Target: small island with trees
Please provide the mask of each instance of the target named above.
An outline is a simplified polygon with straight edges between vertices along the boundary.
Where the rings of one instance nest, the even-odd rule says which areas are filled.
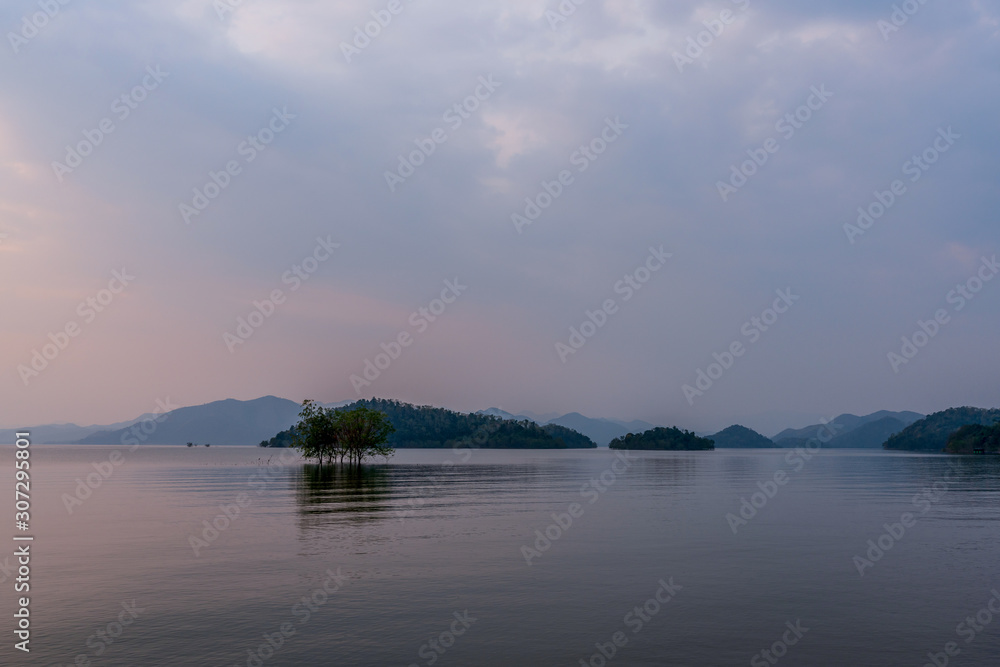
[[[697,436],[694,432],[679,429],[675,427],[668,428],[658,427],[639,434],[630,433],[610,441],[609,448],[613,450],[679,451],[706,451],[715,449],[715,444],[713,440]]]
[[[998,453],[997,440],[1000,435],[1000,409],[984,409],[972,407],[961,407],[946,410],[932,414],[912,424],[900,432],[888,438],[884,445],[885,450],[928,452],[958,454],[975,454]]]
[[[592,449],[597,447],[596,443],[586,436],[566,427],[554,424],[539,425],[529,420],[514,421],[483,414],[466,414],[429,406],[416,406],[398,401],[372,398],[336,408],[322,408],[311,400],[303,405],[310,405],[312,410],[323,410],[325,414],[353,411],[362,408],[383,414],[394,429],[387,435],[387,445],[393,448],[429,448],[438,449],[472,445],[484,449]],[[260,443],[260,447],[294,447],[298,425]]]

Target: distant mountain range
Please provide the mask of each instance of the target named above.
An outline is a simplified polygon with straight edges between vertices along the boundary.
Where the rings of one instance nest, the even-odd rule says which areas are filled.
[[[118,444],[133,437],[142,444],[182,445],[188,442],[217,445],[255,445],[287,430],[297,422],[301,405],[272,395],[249,401],[229,399],[174,410],[164,415],[145,414],[131,420],[105,425],[52,424],[0,431],[0,443],[13,444],[16,431],[30,431],[35,444]],[[829,425],[816,424],[803,428],[783,430],[770,439],[746,427],[735,425],[708,437],[715,441],[716,448],[786,448],[802,446],[820,434],[835,432],[835,436],[822,445],[827,448],[891,449],[913,451],[941,452],[960,428],[967,426],[991,427],[1000,417],[1000,411],[975,408],[952,408],[926,417],[918,413],[881,411],[865,416],[842,414]],[[525,413],[514,414],[495,407],[468,416],[492,417],[519,422],[533,422],[543,429],[538,438],[557,438],[570,447],[587,447],[587,437],[600,447],[631,433],[638,436],[657,427],[647,422],[591,418],[575,412],[562,415]],[[995,436],[982,429],[967,430],[950,446],[953,451],[994,449]],[[139,423],[155,417],[161,420],[147,426],[148,433],[137,427]],[[516,438],[537,437],[520,427],[511,427],[518,430]],[[354,402],[345,401],[323,407],[340,407]]]
[[[131,428],[101,430],[78,440],[73,444],[117,444],[123,442],[123,438],[137,438],[143,444],[176,445],[188,442],[217,445],[254,445],[297,423],[301,406],[293,401],[271,396],[248,401],[228,399],[199,406],[180,408],[166,414],[151,433],[147,434],[140,429],[134,435]]]
[[[1000,422],[1000,410],[969,407],[953,408],[933,414],[910,425],[899,433],[892,436],[885,442],[885,448],[891,450],[934,452],[943,452],[949,444],[949,439],[964,427],[973,426],[991,427]],[[961,442],[951,442],[950,452],[972,453],[972,451],[966,451]]]
[[[64,424],[53,424],[15,429],[0,429],[0,443],[11,444],[15,442],[17,431],[30,431],[32,442],[36,444],[63,444],[76,442],[94,433],[101,431],[112,431],[128,427],[145,419],[154,417],[153,413],[147,413],[132,420],[105,425],[80,426],[72,423]]]
[[[607,446],[614,439],[624,436],[629,433],[640,434],[657,426],[640,420],[634,420],[629,422],[599,418],[590,418],[575,412],[559,416],[525,414],[515,415],[497,408],[490,408],[476,413],[505,419],[534,421],[540,425],[553,424],[566,427],[587,436],[601,447]]]
[[[786,429],[772,438],[777,446],[786,448],[803,446],[811,439],[822,436],[823,440],[830,440],[822,445],[826,448],[881,448],[889,436],[900,431],[925,416],[914,412],[899,412],[879,411],[863,417],[850,414],[843,414],[835,418],[828,424],[816,424],[799,429]],[[830,439],[831,433],[836,434]]]
[[[542,426],[528,419],[509,419],[485,412],[468,414],[430,406],[418,406],[393,400],[372,399],[362,400],[346,405],[345,409],[361,406],[384,413],[395,429],[386,443],[393,448],[440,448],[449,449],[457,447],[491,449],[562,449],[595,448],[596,444],[584,435],[565,427],[551,423]],[[289,447],[293,441],[295,432],[287,429],[260,446],[275,447]]]

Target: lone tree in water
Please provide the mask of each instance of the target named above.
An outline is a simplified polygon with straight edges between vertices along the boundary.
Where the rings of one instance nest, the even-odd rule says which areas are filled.
[[[378,456],[391,456],[394,452],[393,448],[386,445],[388,438],[395,430],[385,413],[360,406],[350,410],[323,408],[310,399],[303,403],[298,423],[294,428],[292,446],[299,450],[305,458],[316,458],[320,464],[337,461],[343,463],[346,458],[350,464],[359,465],[368,459]]]

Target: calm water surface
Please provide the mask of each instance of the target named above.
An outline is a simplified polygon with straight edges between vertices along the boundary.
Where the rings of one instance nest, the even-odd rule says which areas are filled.
[[[389,462],[352,474],[295,463],[274,466],[281,450],[147,447],[124,453],[125,461],[85,500],[68,512],[65,499],[115,448],[33,446],[32,651],[28,657],[11,647],[12,575],[2,571],[5,626],[0,664],[59,665],[441,665],[646,665],[709,666],[732,665],[925,665],[951,641],[962,651],[949,665],[1000,665],[1000,615],[982,611],[1000,585],[1000,461],[851,451],[821,453],[809,461],[788,460],[784,451],[635,454],[627,466],[607,450],[567,452],[474,452],[466,463],[449,451],[402,450]],[[890,548],[860,576],[856,560],[881,538]],[[906,512],[915,518],[898,538],[882,534]],[[743,499],[762,506],[733,530]],[[13,477],[13,448],[2,448],[4,477]],[[978,631],[959,634],[959,623],[979,613]],[[219,520],[220,507],[245,504],[234,519]],[[278,632],[295,630],[272,650],[263,637]],[[215,538],[195,552],[190,538]],[[759,652],[773,649],[782,655],[769,662]],[[782,470],[784,485],[767,485]],[[213,519],[222,530],[203,534]],[[271,472],[259,465],[271,456]],[[800,627],[801,640],[785,624]]]

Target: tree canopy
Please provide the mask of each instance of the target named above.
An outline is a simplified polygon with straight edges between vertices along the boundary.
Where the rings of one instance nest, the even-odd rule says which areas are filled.
[[[987,426],[979,424],[970,424],[962,427],[952,434],[947,441],[946,452],[954,454],[971,454],[977,452],[996,454],[1000,452],[1000,421],[991,426]]]
[[[937,452],[945,450],[950,436],[963,427],[970,425],[992,426],[1000,417],[1000,410],[968,407],[950,409],[932,414],[912,424],[900,432],[888,438],[884,445],[884,449],[895,450]]]
[[[299,421],[293,428],[291,434],[291,446],[299,450],[303,457],[315,459],[320,463],[345,462],[357,465],[377,456],[391,456],[395,450],[386,444],[389,437],[395,430],[385,413],[360,405],[348,411],[322,407],[313,400],[305,400],[299,416]]]
[[[715,446],[713,440],[700,437],[689,431],[683,431],[675,427],[668,428],[658,427],[637,435],[631,433],[613,440],[609,444],[609,448],[613,450],[671,450],[675,451],[686,450],[713,450]]]
[[[493,416],[478,414],[465,414],[429,406],[415,406],[398,401],[374,398],[360,401],[332,410],[345,411],[363,407],[383,413],[397,430],[388,437],[387,444],[395,448],[443,448],[462,447],[492,449],[544,449],[595,448],[596,444],[585,436],[567,428],[552,424],[542,426],[530,421],[503,420]],[[296,436],[296,426],[278,434],[260,445],[268,447],[291,447]]]

